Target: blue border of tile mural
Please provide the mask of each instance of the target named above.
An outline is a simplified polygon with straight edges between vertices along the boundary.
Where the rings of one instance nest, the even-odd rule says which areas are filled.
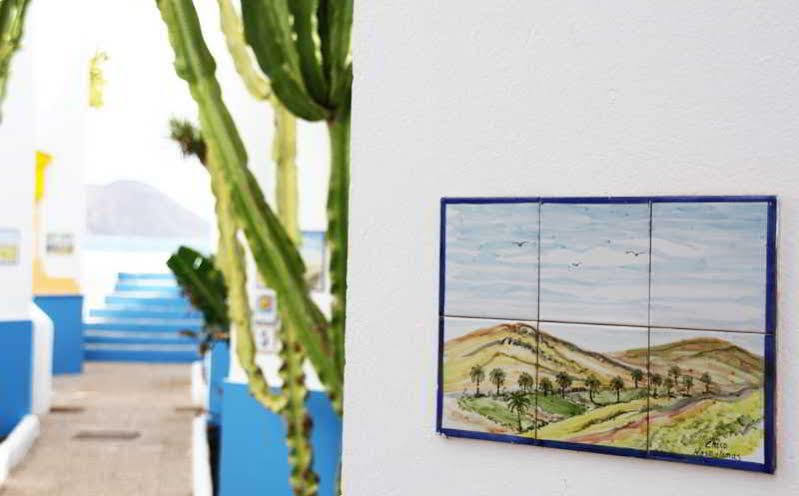
[[[439,249],[439,286],[436,409],[436,432],[446,436],[566,449],[580,451],[686,463],[774,474],[776,467],[776,438],[775,429],[776,405],[775,398],[777,377],[776,372],[777,278],[777,197],[773,195],[755,195],[751,196],[659,196],[637,197],[628,196],[610,197],[442,197],[440,203]],[[569,204],[629,204],[653,203],[767,203],[767,216],[766,291],[764,344],[765,384],[764,463],[760,463],[628,448],[621,448],[536,439],[512,435],[496,434],[446,428],[442,426],[444,322],[446,257],[446,207],[450,204],[564,203]]]

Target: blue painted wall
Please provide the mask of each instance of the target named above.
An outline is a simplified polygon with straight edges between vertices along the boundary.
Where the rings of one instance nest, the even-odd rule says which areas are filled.
[[[208,422],[213,425],[221,425],[222,421],[223,403],[224,384],[228,374],[230,358],[228,342],[223,340],[215,340],[211,349],[209,389],[209,413]]]
[[[32,391],[32,382],[33,330],[31,321],[0,321],[0,436],[5,436],[10,433],[21,419],[31,411]]]
[[[266,410],[249,395],[247,385],[226,382],[224,386],[221,455],[219,496],[239,496],[247,494],[259,494],[273,496],[292,496],[289,481],[288,453],[285,441],[286,432],[282,418]],[[320,496],[334,496],[341,450],[341,421],[334,412],[325,394],[320,392],[311,392],[306,403],[314,423],[312,442],[314,450],[314,469],[320,477]]]
[[[83,326],[82,319],[83,295],[44,295],[34,297],[35,303],[53,320],[54,328],[53,359],[52,370],[53,374],[72,374],[82,372],[83,364]]]

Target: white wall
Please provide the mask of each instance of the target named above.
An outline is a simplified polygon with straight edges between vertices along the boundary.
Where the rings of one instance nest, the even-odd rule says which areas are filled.
[[[80,244],[85,228],[85,199],[83,182],[85,117],[88,95],[88,56],[83,37],[74,33],[85,33],[86,12],[60,0],[37,0],[32,2],[27,22],[30,44],[35,53],[34,62],[35,118],[36,123],[35,148],[49,154],[54,158],[45,174],[45,196],[42,202],[41,235],[38,250],[48,277],[80,279]],[[47,233],[73,234],[76,249],[72,255],[46,253],[45,246]],[[57,36],[68,25],[72,35]],[[37,289],[47,295],[47,287]]]
[[[3,119],[0,125],[0,229],[18,229],[21,234],[19,261],[15,266],[0,266],[0,320],[29,319],[29,305],[32,293],[31,263],[32,245],[32,211],[34,184],[34,121],[32,80],[33,54],[27,37],[23,40],[24,46],[12,60],[11,73],[6,99],[2,107]]]
[[[435,2],[357,2],[354,52],[357,60],[354,106],[349,298],[344,441],[344,486],[346,495],[580,495],[785,496],[799,493],[799,392],[797,291],[799,286],[797,231],[799,216],[799,4],[793,1],[640,2],[528,1],[467,2],[446,0]],[[778,461],[776,476],[577,452],[438,437],[434,432],[438,285],[438,200],[445,195],[512,195],[541,196],[774,193],[780,195]]]

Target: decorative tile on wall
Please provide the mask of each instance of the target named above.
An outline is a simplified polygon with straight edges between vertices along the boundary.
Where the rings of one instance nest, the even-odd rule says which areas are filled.
[[[775,467],[774,409],[776,305],[776,199],[772,197],[655,197],[647,198],[601,198],[443,199],[441,212],[440,339],[437,430],[446,435],[718,466],[771,473]]]
[[[461,318],[444,318],[443,322],[442,403],[442,426],[451,429],[459,429],[492,434],[514,434],[532,439],[535,434],[536,409],[534,392],[536,383],[537,331],[535,322]],[[515,391],[522,391],[524,395],[514,409],[510,409],[508,402]]]
[[[648,331],[646,327],[601,326],[577,324],[540,323],[538,363],[539,388],[537,413],[538,439],[584,445],[622,447],[645,451],[647,446],[647,417],[648,409],[647,364]]]
[[[541,312],[539,317],[543,320],[588,323],[612,323],[638,325],[648,325],[649,245],[650,208],[648,203],[621,204],[595,203],[571,203],[543,202],[541,209]]]
[[[446,243],[448,247],[444,262],[447,268],[444,283],[446,290],[444,301],[445,313],[449,315],[537,320],[539,236],[538,228],[539,203],[523,203],[476,204],[454,204],[446,211]]]
[[[672,330],[656,329],[650,333],[650,369],[663,379],[656,396],[652,396],[649,435],[649,450],[663,454],[690,455],[736,461],[764,463],[764,441],[766,416],[765,399],[765,340],[774,338],[756,333]]]
[[[652,208],[652,325],[704,329],[765,331],[766,327],[767,269],[768,202],[728,203],[681,203],[653,203]]]

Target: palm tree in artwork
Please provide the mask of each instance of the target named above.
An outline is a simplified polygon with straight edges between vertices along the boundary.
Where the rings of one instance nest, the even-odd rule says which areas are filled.
[[[663,378],[660,374],[656,373],[652,373],[650,376],[650,382],[653,387],[653,397],[656,398],[658,397],[658,388],[663,382]]]
[[[594,402],[593,395],[599,388],[601,384],[598,378],[594,374],[590,374],[585,380],[584,383],[589,393],[589,399],[592,403]]]
[[[668,397],[671,397],[671,391],[675,386],[675,382],[671,376],[669,376],[664,379],[664,387],[666,388],[666,392]]]
[[[539,382],[539,388],[544,394],[545,397],[551,394],[554,388],[553,384],[548,377],[543,377]]]
[[[685,390],[686,394],[686,395],[690,396],[691,390],[693,386],[693,377],[689,375],[685,375],[682,379],[682,384]]]
[[[705,392],[706,394],[710,393],[710,387],[713,381],[709,373],[705,372],[701,377],[700,380],[705,386]]]
[[[566,391],[571,385],[573,381],[572,377],[565,371],[562,371],[557,373],[556,377],[556,381],[560,389],[562,397],[565,398]]]
[[[517,382],[519,387],[523,392],[527,393],[534,388],[534,380],[532,376],[526,372],[520,374]]]
[[[506,402],[508,408],[511,412],[515,412],[517,414],[518,426],[518,431],[523,433],[521,418],[526,412],[530,406],[531,402],[531,398],[522,391],[516,391],[511,393]]]
[[[610,385],[612,389],[616,392],[617,398],[617,403],[621,402],[620,401],[620,393],[624,388],[624,382],[622,378],[617,376],[611,380]]]
[[[489,374],[489,378],[492,383],[496,386],[497,390],[496,394],[499,396],[501,386],[504,384],[506,375],[504,371],[498,368],[493,368]]]
[[[634,388],[638,390],[639,383],[644,377],[644,372],[639,369],[633,369],[630,373],[632,379],[634,383]]]
[[[668,375],[672,377],[674,381],[675,385],[677,384],[682,373],[682,372],[679,366],[675,365],[669,368]]]
[[[485,378],[485,371],[481,365],[474,365],[470,370],[470,377],[472,382],[476,384],[476,391],[475,396],[480,396],[480,389],[479,391],[480,384]]]

